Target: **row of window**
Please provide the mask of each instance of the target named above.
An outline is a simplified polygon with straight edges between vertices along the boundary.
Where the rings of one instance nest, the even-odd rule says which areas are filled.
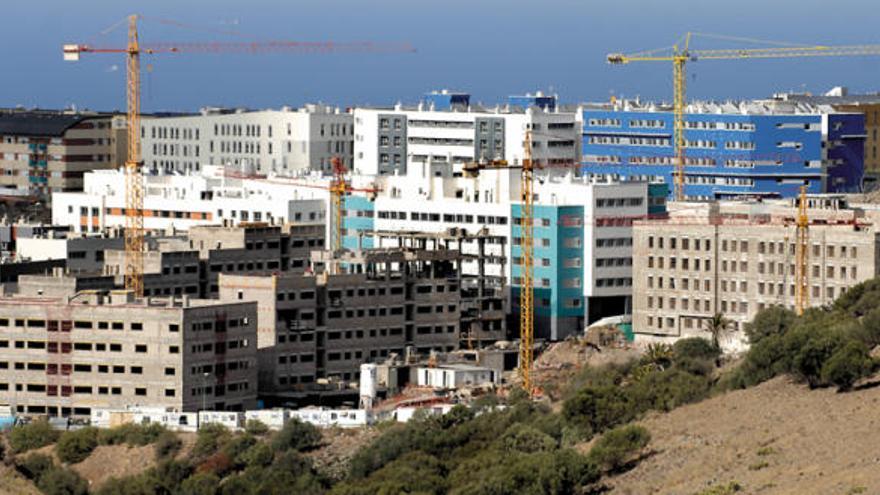
[[[678,257],[672,256],[668,257],[668,264],[666,261],[667,259],[662,256],[648,256],[647,261],[647,267],[652,268],[665,269],[668,265],[668,269],[673,270],[679,269]],[[692,263],[690,258],[681,257],[680,269],[683,271],[701,271],[701,258],[693,258]],[[702,270],[707,271],[711,271],[711,259],[706,259],[702,261]],[[727,266],[724,260],[725,266]]]

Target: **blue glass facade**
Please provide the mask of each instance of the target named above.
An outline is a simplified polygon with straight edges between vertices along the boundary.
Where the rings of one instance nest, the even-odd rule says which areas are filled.
[[[791,197],[798,194],[800,186],[806,184],[810,193],[837,192],[857,192],[860,188],[864,165],[865,122],[863,114],[764,114],[699,113],[686,115],[686,167],[685,196],[704,198],[726,198],[740,196]],[[583,164],[585,173],[672,182],[673,162],[673,115],[669,112],[586,109],[583,113]]]

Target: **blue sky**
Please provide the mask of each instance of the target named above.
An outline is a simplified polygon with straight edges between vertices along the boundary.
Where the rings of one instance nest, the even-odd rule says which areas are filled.
[[[609,67],[603,59],[608,52],[629,52],[669,45],[687,30],[805,43],[838,44],[880,43],[880,12],[874,0],[545,0],[531,3],[517,0],[105,0],[5,0],[0,48],[4,68],[0,78],[0,106],[62,107],[70,104],[104,110],[124,108],[124,61],[122,55],[87,55],[77,64],[63,63],[60,48],[63,43],[75,42],[125,46],[125,26],[103,36],[99,33],[134,11],[150,17],[142,25],[142,41],[335,40],[410,41],[418,50],[417,54],[251,55],[163,55],[144,60],[153,67],[143,78],[144,110],[193,110],[205,105],[275,107],[320,101],[343,106],[415,101],[427,90],[446,87],[471,92],[474,100],[492,104],[510,95],[538,89],[557,92],[564,102],[604,100],[611,94],[669,100],[671,92],[671,67],[662,63]],[[759,61],[700,62],[690,65],[689,95],[696,98],[721,99],[766,96],[775,91],[800,90],[819,92],[839,83],[857,91],[880,91],[880,57]],[[202,29],[182,30],[156,21],[169,18]],[[222,30],[238,30],[239,36],[223,35]],[[704,48],[721,47],[704,42]]]

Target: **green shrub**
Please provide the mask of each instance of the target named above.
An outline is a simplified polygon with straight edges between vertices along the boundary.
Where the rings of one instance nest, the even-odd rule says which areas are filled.
[[[88,427],[82,429],[64,432],[58,440],[55,447],[55,451],[61,461],[70,464],[78,463],[86,459],[94,450],[98,445],[98,432],[97,428]]]
[[[844,337],[836,332],[827,331],[823,334],[817,334],[810,338],[806,342],[793,357],[792,366],[794,372],[808,383],[811,388],[823,385],[822,370],[826,361],[839,349],[845,345]]]
[[[636,414],[652,410],[669,411],[679,406],[698,401],[707,397],[710,391],[710,381],[704,376],[692,374],[682,370],[673,368],[668,370],[650,373],[639,381],[630,385],[626,390],[627,394],[631,399],[631,408]]]
[[[155,453],[158,459],[172,458],[175,457],[182,447],[182,442],[178,435],[171,431],[164,431],[156,440],[154,444]]]
[[[781,306],[772,306],[757,313],[752,321],[745,324],[744,329],[746,335],[752,345],[758,344],[761,340],[774,335],[782,335],[794,324],[796,317],[795,313]]]
[[[574,396],[564,402],[562,411],[566,421],[573,425],[588,428],[593,434],[598,433],[606,429],[629,421],[635,417],[636,412],[630,399],[620,386],[608,386],[586,387],[577,392]]]
[[[130,423],[107,429],[101,429],[98,434],[98,441],[100,445],[116,445],[127,444],[133,446],[145,446],[153,443],[168,430],[163,426],[157,423],[153,423],[145,425],[140,425]]]
[[[214,473],[198,473],[183,481],[178,492],[179,495],[215,495],[219,492],[220,480]]]
[[[275,449],[279,451],[285,451],[290,450],[303,451],[313,449],[320,445],[321,439],[321,433],[314,425],[300,421],[299,419],[290,419],[277,434],[274,438],[272,444]]]
[[[51,457],[43,454],[33,453],[25,457],[16,459],[16,469],[23,475],[29,479],[36,481],[41,477],[43,473],[54,467],[54,463]]]
[[[203,458],[211,456],[219,450],[231,437],[230,431],[222,425],[214,423],[215,424],[207,424],[203,426],[198,430],[197,439],[192,451],[192,456],[196,458]]]
[[[271,464],[274,458],[274,451],[266,442],[261,442],[254,445],[240,455],[235,461],[242,463],[247,467],[265,467]]]
[[[609,471],[615,471],[632,461],[633,457],[649,444],[651,436],[646,428],[636,425],[626,425],[612,430],[604,434],[591,449],[588,455],[588,459],[595,464]]]
[[[526,453],[530,453],[555,450],[557,447],[557,443],[555,439],[530,425],[520,423],[516,423],[509,428],[499,440],[501,448],[505,451],[516,451]]]
[[[852,341],[835,351],[823,365],[821,374],[823,381],[836,385],[841,390],[849,390],[856,381],[870,373],[872,369],[872,361],[870,357],[868,348],[861,342]]]
[[[261,421],[252,419],[246,421],[245,428],[245,432],[251,435],[256,436],[260,436],[264,435],[270,431],[267,425]]]
[[[59,431],[53,429],[46,420],[38,420],[22,426],[14,427],[9,434],[9,443],[14,453],[19,453],[38,448],[48,445],[56,441],[60,435]]]
[[[98,495],[156,495],[155,487],[150,483],[145,475],[132,476],[121,478],[111,478],[103,483],[96,493]]]
[[[57,467],[53,467],[42,474],[37,482],[37,486],[41,492],[47,495],[87,495],[88,491],[88,482],[73,471],[69,469]]]

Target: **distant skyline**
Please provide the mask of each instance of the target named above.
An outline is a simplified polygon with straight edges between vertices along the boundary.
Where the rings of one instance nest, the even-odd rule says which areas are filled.
[[[60,45],[70,42],[123,47],[126,41],[124,24],[102,37],[101,31],[135,11],[146,16],[141,28],[142,42],[284,40],[410,42],[418,51],[414,54],[245,55],[187,54],[143,56],[143,110],[148,111],[191,111],[209,105],[260,108],[318,102],[341,106],[414,102],[427,90],[447,88],[472,94],[472,101],[493,104],[511,95],[539,90],[558,93],[563,103],[606,100],[612,95],[667,101],[671,98],[671,67],[665,63],[646,63],[614,68],[605,63],[605,54],[669,46],[687,30],[810,44],[880,44],[880,9],[870,0],[739,0],[735,1],[679,0],[546,0],[540,3],[501,0],[424,2],[400,0],[153,0],[144,3],[131,0],[32,0],[4,5],[4,27],[0,51],[5,66],[0,79],[0,106],[58,108],[71,105],[100,110],[124,110],[124,56],[87,54],[76,64],[62,62]],[[688,86],[690,98],[717,100],[766,97],[780,91],[824,92],[836,85],[848,86],[852,92],[880,91],[880,57],[699,62],[690,64]],[[183,30],[160,21],[168,18],[200,29]],[[221,32],[237,30],[238,37]]]

